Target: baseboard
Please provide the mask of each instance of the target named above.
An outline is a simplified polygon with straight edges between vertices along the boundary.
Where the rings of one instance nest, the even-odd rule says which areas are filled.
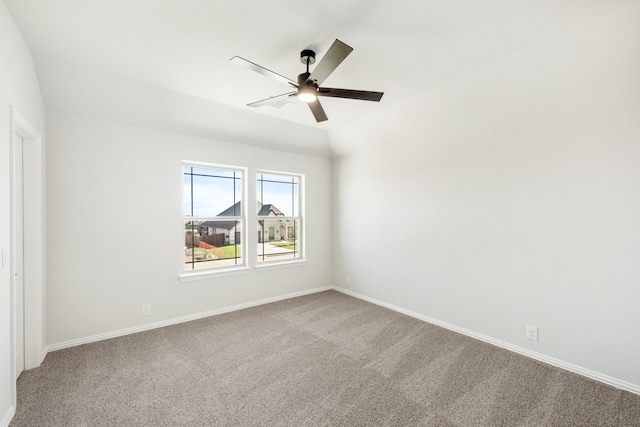
[[[7,427],[15,414],[16,408],[14,405],[11,405],[0,422],[0,427]]]
[[[400,313],[488,343],[542,362],[627,391],[640,395],[640,385],[634,384],[551,357],[463,328],[366,296],[350,290],[335,286],[325,286],[236,305],[138,326],[63,342],[46,346],[42,353],[42,360],[48,352],[144,331],[186,322],[270,303],[329,290],[332,289],[345,294]],[[15,407],[11,407],[3,419],[0,427],[6,427],[15,412]]]
[[[488,343],[542,362],[583,376],[612,386],[627,391],[640,395],[640,385],[634,384],[594,371],[533,351],[466,329],[390,304],[369,297],[340,287],[332,286],[332,289],[345,294],[383,307],[409,316],[456,332]]]
[[[331,285],[302,291],[259,300],[194,314],[151,323],[138,326],[95,335],[50,345],[45,348],[45,354],[48,352],[90,343],[149,330],[177,324],[208,317],[253,307],[283,300],[311,294],[326,291],[332,289]]]

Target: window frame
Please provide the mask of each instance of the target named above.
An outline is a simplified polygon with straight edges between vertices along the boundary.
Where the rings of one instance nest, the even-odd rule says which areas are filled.
[[[305,245],[306,247],[305,220],[305,175],[301,173],[279,171],[263,169],[257,169],[255,173],[255,178],[253,181],[256,186],[255,190],[256,201],[261,202],[261,191],[258,182],[260,175],[277,175],[285,177],[294,177],[298,178],[298,216],[283,216],[277,218],[284,220],[294,220],[298,222],[297,247],[298,257],[292,258],[269,260],[259,259],[265,255],[260,255],[256,252],[255,260],[257,271],[298,265],[307,263]],[[260,221],[270,217],[267,216],[259,216],[256,211],[255,223],[257,226]],[[262,243],[264,243],[264,225],[263,230]],[[259,245],[261,241],[255,242]]]
[[[247,167],[184,160],[181,163],[181,207],[182,212],[181,217],[181,239],[182,243],[179,247],[181,250],[179,276],[180,281],[188,281],[201,279],[210,277],[223,276],[247,273],[250,269],[248,265],[248,233],[247,202],[248,193],[247,189],[248,179],[248,171]],[[185,198],[184,171],[184,167],[192,167],[225,170],[237,172],[241,173],[240,180],[241,184],[240,207],[240,216],[226,216],[222,217],[216,216],[198,217],[185,214],[183,206]],[[184,250],[185,242],[185,225],[186,221],[194,221],[195,219],[206,221],[210,220],[239,221],[241,225],[240,230],[241,235],[240,242],[241,253],[240,260],[236,265],[226,266],[214,266],[206,268],[187,270],[186,266]]]

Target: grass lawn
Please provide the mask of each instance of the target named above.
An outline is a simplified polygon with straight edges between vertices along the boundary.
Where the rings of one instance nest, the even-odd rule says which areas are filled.
[[[233,245],[230,245],[226,246],[222,246],[218,248],[223,250],[225,254],[225,258],[229,258],[240,257],[241,255],[241,249],[239,246]],[[237,247],[237,251],[236,253],[236,249]]]

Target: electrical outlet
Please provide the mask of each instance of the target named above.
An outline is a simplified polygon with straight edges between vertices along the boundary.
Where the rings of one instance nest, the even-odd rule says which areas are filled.
[[[538,341],[538,328],[533,326],[527,325],[526,328],[526,338],[534,341]]]
[[[146,304],[142,305],[142,316],[146,316],[150,315],[151,311],[151,307],[150,304]]]
[[[349,285],[351,284],[351,280],[350,276],[347,276],[346,280],[346,284]]]

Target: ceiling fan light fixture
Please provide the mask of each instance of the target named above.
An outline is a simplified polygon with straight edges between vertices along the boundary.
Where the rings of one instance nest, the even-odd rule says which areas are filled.
[[[280,107],[289,103],[285,100],[296,95],[302,102],[307,103],[317,123],[329,120],[319,99],[320,96],[338,98],[369,101],[379,102],[384,93],[379,92],[321,87],[324,82],[354,49],[337,39],[336,39],[311,73],[308,66],[316,61],[315,52],[309,49],[302,50],[299,60],[306,65],[306,71],[298,75],[297,82],[277,73],[238,56],[233,57],[230,61],[263,75],[269,76],[295,89],[296,90],[248,104],[248,106],[257,107],[268,105],[275,107]]]
[[[317,93],[316,89],[310,86],[301,86],[298,90],[297,95],[300,100],[306,103],[308,103],[313,102],[317,100]]]

